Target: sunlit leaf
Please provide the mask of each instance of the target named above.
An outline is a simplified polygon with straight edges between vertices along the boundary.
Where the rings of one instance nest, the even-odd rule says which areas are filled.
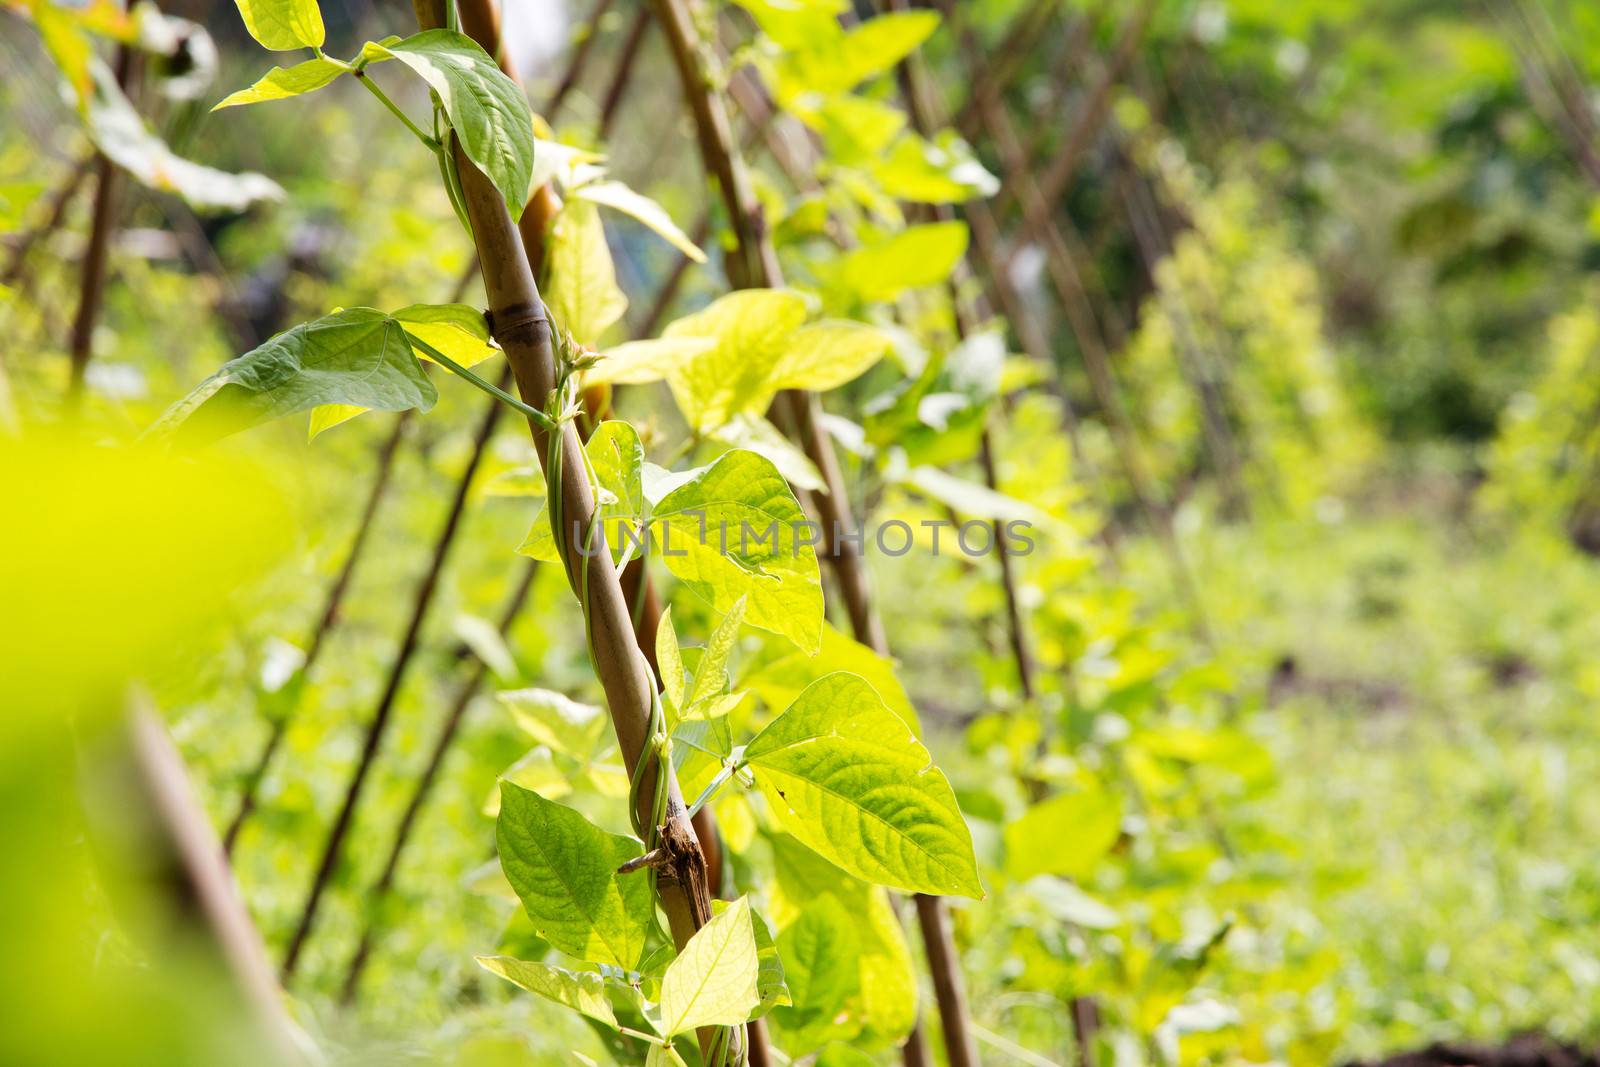
[[[657,202],[635,191],[620,181],[609,181],[586,182],[572,191],[572,195],[627,214],[655,232],[695,262],[703,264],[706,260],[705,255],[678,226]]]
[[[289,51],[301,48],[318,48],[325,43],[325,30],[317,0],[235,0],[248,31],[256,41],[269,50]]]
[[[421,340],[462,365],[470,367],[499,354],[501,350],[492,340],[487,320],[481,310],[460,304],[431,305],[418,303],[395,311],[392,316],[401,323],[408,336]],[[418,346],[415,350],[420,359],[436,362],[425,350]]]
[[[778,389],[770,377],[791,336],[806,319],[805,301],[799,294],[784,290],[753,289],[732,293],[717,300],[704,309],[671,323],[664,332],[664,338],[708,338],[717,342],[712,349],[679,365],[667,376],[675,398],[691,428],[707,432],[725,423],[740,412],[763,412]]]
[[[872,687],[859,677],[841,671],[814,682],[746,747],[744,759],[784,829],[839,867],[869,881],[909,891],[941,895],[982,896],[971,838],[948,781],[907,724],[887,708]]]
[[[287,68],[275,67],[249,87],[230,94],[213,107],[213,111],[235,106],[285,99],[309,93],[329,85],[349,69],[343,64],[324,57],[316,57]]]
[[[606,726],[605,712],[599,707],[572,700],[561,693],[546,689],[528,688],[501,692],[496,695],[519,726],[535,741],[574,758],[587,759],[604,733]]]
[[[594,344],[626,312],[628,301],[617,282],[611,253],[598,212],[594,205],[583,201],[569,201],[557,218],[552,231],[548,256],[549,281],[545,295],[555,328],[569,332],[581,343]]]
[[[1120,803],[1115,794],[1100,788],[1087,788],[1077,792],[1061,794],[1040,802],[1005,827],[1006,874],[1020,882],[1039,874],[1055,874],[1081,878],[1090,874],[1115,843],[1120,833]],[[1039,848],[1039,842],[1050,842],[1049,848]]]
[[[908,289],[945,282],[950,278],[966,250],[968,236],[965,224],[960,222],[936,222],[909,227],[883,241],[848,252],[821,268],[834,286],[865,302],[891,301]]]
[[[830,320],[802,326],[788,338],[772,370],[772,383],[781,389],[789,388],[821,392],[831,390],[858,377],[881,359],[892,348],[890,339],[885,333],[865,324],[841,320]]]
[[[808,652],[819,648],[823,608],[820,572],[814,547],[808,542],[805,516],[785,481],[769,460],[752,452],[737,450],[728,452],[666,495],[654,508],[653,518],[659,533],[659,558],[675,575],[720,612],[730,612],[741,598],[746,598],[746,622],[787,637]]]
[[[703,1026],[734,1025],[744,1023],[763,1001],[758,987],[759,963],[748,898],[742,896],[695,933],[668,967],[662,980],[660,1003],[662,1027],[668,1036],[686,1033]]]
[[[583,373],[585,384],[640,384],[664,379],[680,366],[711,351],[718,344],[714,338],[681,337],[632,341],[604,350],[600,362]]]
[[[505,979],[522,988],[563,1005],[614,1028],[618,1026],[610,1001],[604,976],[594,972],[577,972],[543,963],[526,961],[503,956],[480,956],[475,959],[484,969]]]

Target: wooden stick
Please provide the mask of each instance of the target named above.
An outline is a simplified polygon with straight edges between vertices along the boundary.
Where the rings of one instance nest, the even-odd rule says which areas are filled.
[[[589,643],[626,768],[640,777],[638,820],[647,825],[655,820],[650,804],[658,786],[665,791],[667,815],[660,839],[669,859],[656,877],[657,896],[668,918],[675,944],[681,948],[712,915],[705,859],[693,832],[672,768],[655,757],[651,732],[655,691],[609,551],[600,551],[582,567],[559,530],[556,537],[570,585],[587,610]],[[551,327],[520,237],[500,193],[456,144],[453,149],[466,205],[479,252],[495,336],[503,349],[523,401],[541,410],[557,381],[558,367]],[[562,425],[554,442],[538,423],[528,424],[542,464],[554,443],[564,470],[573,476],[561,478],[562,514],[579,529],[590,528],[597,508],[585,470],[581,441],[570,422]],[[413,0],[419,23],[425,30],[446,24],[445,0]],[[489,0],[464,0],[459,4],[468,32],[493,20]]]
[[[95,160],[95,190],[88,243],[80,266],[80,296],[69,342],[70,371],[69,384],[69,400],[75,404],[81,397],[88,365],[92,357],[93,336],[104,297],[109,245],[115,227],[120,171],[104,153],[97,153]],[[119,44],[116,49],[115,76],[118,87],[126,90],[136,74],[137,54],[128,44]]]
[[[283,997],[251,919],[233,883],[211,827],[189,783],[185,767],[149,697],[136,689],[129,697],[126,717],[113,736],[96,743],[105,750],[88,752],[82,757],[91,763],[83,798],[86,828],[96,850],[114,862],[117,889],[135,889],[160,907],[139,914],[156,922],[147,931],[159,941],[149,947],[157,957],[187,945],[198,945],[251,1025],[251,1033],[234,1035],[238,1040],[259,1042],[252,1046],[265,1063],[298,1064],[305,1062],[305,1039],[285,1013]]]
[[[776,253],[733,137],[723,101],[710,87],[699,57],[702,46],[684,0],[651,0],[666,35],[695,124],[703,162],[709,175],[717,181],[736,239],[724,262],[729,281],[735,288],[778,287],[784,284]],[[858,547],[845,550],[840,537],[855,530],[836,455],[820,423],[821,406],[813,394],[789,389],[774,403],[775,412],[821,474],[828,492],[812,495],[823,527],[823,542],[857,639],[881,654],[887,654],[887,642],[872,605]],[[977,1061],[971,1037],[965,1030],[966,1009],[961,977],[953,958],[946,955],[944,969],[934,974],[949,1067],[972,1067]],[[923,1062],[926,1057],[919,1026],[914,1028],[905,1050],[908,1063]],[[919,898],[919,915],[943,915],[942,903],[936,898]],[[924,939],[934,933],[923,921]]]

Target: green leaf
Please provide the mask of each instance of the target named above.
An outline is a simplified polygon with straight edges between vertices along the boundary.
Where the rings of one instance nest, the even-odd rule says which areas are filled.
[[[733,750],[732,730],[728,716],[724,714],[677,721],[672,733],[673,761],[685,797],[692,802],[706,789],[723,769]]]
[[[350,308],[298,326],[228,363],[165,413],[156,426],[157,433],[180,429],[186,440],[213,440],[267,420],[329,404],[350,404],[372,409],[396,411],[414,407],[424,411],[432,407],[438,395],[410,348],[401,325],[391,317],[371,308]]]
[[[692,428],[705,434],[742,412],[763,412],[779,388],[769,379],[791,336],[807,317],[805,301],[799,294],[785,290],[753,289],[736,292],[720,298],[701,311],[671,323],[664,332],[664,338],[713,338],[717,343],[711,350],[676,367],[667,377],[677,404]]]
[[[526,961],[504,956],[479,956],[475,959],[484,969],[522,988],[563,1005],[615,1029],[619,1026],[609,1000],[605,976],[594,972],[577,972],[544,963]]]
[[[746,619],[754,626],[786,636],[809,653],[819,648],[823,615],[821,579],[814,548],[806,542],[805,517],[787,484],[770,461],[750,451],[730,451],[662,498],[653,511],[653,521],[661,525],[660,558],[670,571],[720,612],[730,612],[741,597],[747,597]]]
[[[1094,786],[1078,792],[1062,794],[1040,802],[1005,827],[1006,873],[1013,879],[1024,881],[1040,874],[1054,874],[1077,878],[1087,877],[1116,842],[1120,833],[1120,803],[1114,793]],[[1040,847],[1040,842],[1048,842],[1049,847]]]
[[[649,879],[640,875],[616,875],[617,867],[642,853],[635,839],[602,831],[577,812],[510,783],[501,782],[501,808],[496,834],[502,867],[539,933],[559,950],[579,959],[633,970],[641,958],[654,917]]]
[[[830,390],[857,378],[891,350],[891,339],[881,331],[864,324],[843,320],[829,320],[801,327],[790,336],[772,371],[772,382],[778,390],[789,388],[821,392]]]
[[[714,338],[680,337],[627,342],[605,350],[600,361],[584,373],[584,384],[639,384],[657,381],[667,377],[683,365],[710,352],[718,344]]]
[[[836,16],[847,8],[847,0],[737,0],[740,6],[746,9],[765,33],[784,49],[799,49],[835,39],[842,34]]]
[[[835,288],[844,290],[864,303],[892,301],[908,289],[944,282],[949,279],[966,251],[968,236],[965,224],[960,222],[938,222],[908,227],[886,240],[845,253],[822,271]]]
[[[832,863],[866,880],[911,892],[983,897],[971,838],[950,786],[910,727],[890,710],[865,680],[841,671],[818,680],[801,693],[792,706],[760,732],[745,749],[745,760],[781,826]]]
[[[885,14],[864,22],[847,32],[837,34],[813,33],[808,47],[783,57],[778,76],[780,96],[786,101],[804,93],[840,93],[875,75],[889,70],[931,35],[939,24],[939,15],[933,12],[920,11]]]
[[[845,671],[859,676],[869,683],[889,709],[920,735],[919,717],[896,673],[894,662],[842,633],[829,623],[824,623],[820,649],[815,656],[792,653],[767,663],[754,673],[742,679],[740,684],[754,691],[773,709],[788,707],[810,683],[830,673]]]
[[[546,298],[555,328],[571,333],[582,344],[594,344],[626,311],[629,302],[617,283],[612,257],[597,209],[590,203],[573,199],[566,205],[557,217],[551,233],[548,263],[549,275]]]
[[[687,1063],[671,1044],[657,1045],[652,1043],[647,1052],[644,1067],[687,1067]]]
[[[531,112],[522,91],[471,38],[446,28],[422,31],[395,44],[371,46],[407,65],[434,89],[466,154],[498,188],[513,219],[519,218],[531,192],[534,146]]]
[[[821,134],[829,158],[844,165],[870,163],[877,159],[906,124],[907,118],[903,111],[887,103],[852,94],[842,93],[820,97],[808,94],[794,101],[790,106],[799,118]]]
[[[393,317],[400,322],[409,337],[417,338],[464,366],[471,367],[501,353],[499,347],[493,342],[486,317],[480,310],[461,304],[430,305],[415,304],[394,312]],[[418,357],[431,362],[437,362],[418,347]]]
[[[669,1037],[687,1033],[703,1026],[743,1024],[762,1002],[758,987],[759,965],[748,897],[741,897],[694,934],[668,967],[662,979],[660,1007],[663,1032]]]
[[[782,1013],[785,1026],[795,1025],[808,1016],[819,1021],[830,1021],[841,1012],[846,1002],[859,988],[859,943],[854,920],[834,895],[823,895],[805,908],[798,919],[783,930],[778,939],[779,954],[786,964],[785,973],[794,1011]]]
[[[287,68],[275,67],[249,87],[230,94],[212,108],[212,112],[230,107],[285,99],[312,92],[330,84],[349,69],[345,64],[325,57],[316,57]]]
[[[656,639],[657,661],[665,692],[674,708],[683,708],[685,696],[685,672],[669,606],[663,614],[658,627]]]
[[[691,705],[710,699],[722,693],[728,684],[727,663],[742,623],[747,599],[741,596],[714,630],[697,668],[692,689],[687,700]]]
[[[246,27],[253,38],[266,49],[277,51],[289,51],[301,48],[319,48],[325,43],[325,30],[317,0],[235,0]]]
[[[571,757],[582,760],[589,759],[604,733],[607,725],[607,715],[601,708],[572,700],[561,693],[545,689],[530,688],[501,692],[496,695],[516,722],[534,741]]]
[[[614,559],[621,559],[626,551],[637,553],[638,543],[643,536],[640,529],[645,503],[642,487],[643,448],[636,430],[626,422],[613,420],[602,423],[591,436],[585,447],[595,478],[599,520],[597,530],[603,532]],[[556,545],[547,508],[542,505],[536,514],[526,539],[517,549],[519,553],[547,562],[557,562]],[[571,546],[582,546],[584,530],[573,527],[570,519],[565,533]],[[578,476],[577,471],[566,476]]]
[[[620,181],[609,180],[586,183],[572,190],[571,195],[627,214],[655,232],[696,263],[706,263],[705,254],[689,238],[657,202],[637,192]]]
[[[998,179],[979,162],[968,145],[951,131],[945,131],[933,142],[916,135],[908,133],[898,139],[888,151],[869,164],[869,170],[887,193],[900,199],[923,203],[958,203],[975,198],[992,196],[999,188]]]

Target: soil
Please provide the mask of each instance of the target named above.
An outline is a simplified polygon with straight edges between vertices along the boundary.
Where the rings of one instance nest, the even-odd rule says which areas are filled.
[[[1600,1051],[1564,1044],[1542,1034],[1523,1034],[1514,1036],[1503,1044],[1491,1045],[1468,1042],[1440,1042],[1415,1051],[1398,1054],[1382,1060],[1351,1064],[1346,1067],[1600,1067]]]

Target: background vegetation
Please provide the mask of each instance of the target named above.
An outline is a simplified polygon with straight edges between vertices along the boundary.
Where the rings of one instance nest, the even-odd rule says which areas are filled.
[[[1456,1036],[1496,1041],[1530,1028],[1582,1043],[1600,1038],[1600,762],[1594,740],[1600,499],[1597,104],[1600,11],[1578,3],[987,0],[944,7],[742,0],[701,5],[696,20],[778,264],[812,319],[849,320],[883,342],[822,401],[857,520],[915,529],[908,554],[867,538],[866,567],[890,657],[873,654],[824,560],[829,621],[815,661],[749,604],[727,668],[743,742],[828,669],[859,671],[917,728],[960,803],[985,897],[945,900],[979,1063],[1345,1063]],[[234,1028],[205,951],[133,886],[154,876],[119,756],[129,692],[165,724],[275,970],[282,961],[296,1038],[334,1062],[642,1062],[647,1049],[483,970],[478,955],[574,964],[536,930],[494,861],[501,775],[628,835],[627,777],[605,721],[601,705],[578,600],[527,540],[546,518],[535,450],[517,415],[488,428],[473,386],[433,367],[439,402],[428,416],[300,412],[199,450],[146,447],[162,412],[229,360],[333,309],[485,301],[471,244],[431,155],[350,75],[302,99],[211,110],[290,55],[265,56],[231,4],[163,1],[176,46],[143,14],[136,48],[113,5],[14,0],[0,14],[0,456],[13,490],[0,538],[0,638],[1,946],[6,1062],[235,1062],[271,1056]],[[671,48],[648,3],[506,4],[503,44],[536,114],[535,178],[563,193],[541,287],[578,344],[625,363],[625,340],[696,333],[681,321],[737,287],[782,286],[741,277],[751,238],[706,169]],[[732,883],[772,928],[791,1000],[766,1017],[779,1056],[826,1067],[895,1061],[918,1004],[938,1062],[951,1056],[917,922],[786,834],[761,794],[736,782],[715,797]],[[681,380],[614,379],[604,358],[586,381],[588,411],[631,423],[649,460],[682,468],[751,448],[799,490],[818,488],[812,463],[750,408],[723,426]],[[323,0],[328,56],[418,28],[408,5]],[[926,522],[1031,521],[1035,552],[933,555]],[[730,607],[654,567],[691,669]],[[387,722],[311,927],[305,898],[375,719]],[[600,167],[676,221],[597,207],[580,192]],[[123,73],[134,127],[90,83],[78,39]],[[389,63],[370,77],[419,122],[430,97]],[[678,773],[691,802],[718,765],[696,767],[679,737]],[[432,783],[387,874],[395,832],[423,777]],[[437,738],[457,707],[461,718],[430,778]],[[85,283],[102,225],[104,285]],[[124,175],[108,209],[96,197],[107,172]]]

